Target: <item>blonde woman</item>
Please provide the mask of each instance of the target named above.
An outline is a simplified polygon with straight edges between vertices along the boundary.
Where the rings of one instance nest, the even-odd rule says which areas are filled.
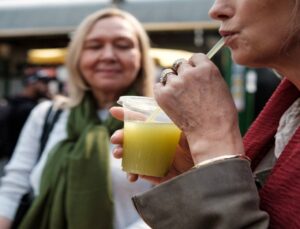
[[[0,229],[10,228],[14,218],[21,196],[32,187],[35,198],[29,210],[23,219],[19,228],[68,228],[72,229],[101,228],[146,228],[146,224],[140,220],[131,203],[130,197],[134,194],[148,189],[150,185],[144,181],[133,186],[129,184],[121,170],[119,162],[111,156],[112,145],[109,144],[109,137],[115,129],[122,128],[122,123],[111,117],[108,110],[111,106],[115,104],[119,96],[127,94],[149,96],[152,89],[153,75],[153,64],[149,54],[149,40],[142,26],[135,17],[123,11],[115,9],[106,9],[98,11],[84,19],[74,34],[69,46],[66,64],[69,74],[69,98],[54,100],[54,107],[63,110],[50,135],[40,158],[36,164],[42,129],[47,111],[52,103],[48,102],[42,103],[33,110],[22,132],[12,159],[5,168],[6,174],[2,179],[0,191]]]

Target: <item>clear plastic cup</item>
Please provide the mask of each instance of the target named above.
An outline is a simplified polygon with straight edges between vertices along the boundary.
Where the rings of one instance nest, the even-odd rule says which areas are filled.
[[[180,135],[180,130],[159,107],[153,98],[140,96],[123,96],[119,98],[118,103],[124,107],[124,135],[122,167],[124,171],[137,174],[144,175],[162,177],[166,175],[172,163],[175,151],[179,141]]]

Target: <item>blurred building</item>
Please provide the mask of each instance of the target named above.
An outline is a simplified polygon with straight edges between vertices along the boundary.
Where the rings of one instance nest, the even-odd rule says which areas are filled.
[[[174,49],[195,52],[206,52],[218,38],[217,28],[219,24],[209,19],[208,15],[208,11],[214,1],[210,0],[74,0],[70,1],[64,0],[57,1],[54,0],[42,1],[31,0],[32,2],[21,0],[1,0],[0,6],[0,97],[6,94],[12,93],[18,86],[19,79],[24,68],[33,65],[57,67],[61,65],[59,58],[53,58],[48,61],[35,61],[29,57],[29,53],[34,49],[65,48],[73,31],[82,20],[85,17],[96,10],[110,6],[114,6],[128,11],[135,15],[143,24],[150,36],[154,48]],[[166,52],[160,53],[156,50],[152,54],[160,57],[158,63],[162,65],[173,62],[177,57],[174,52],[170,55],[166,56]]]
[[[218,31],[219,23],[209,18],[208,12],[214,1],[210,0],[43,0],[0,0],[0,97],[14,93],[19,87],[24,69],[28,67],[53,68],[58,79],[64,81],[67,76],[63,63],[64,49],[68,44],[71,34],[84,17],[99,9],[111,6],[120,8],[130,12],[142,22],[150,37],[153,49],[152,54],[157,64],[166,67],[176,59],[183,56],[187,58],[193,52],[207,52],[216,42],[219,38]],[[224,48],[212,59],[219,67],[232,91],[240,113],[242,132],[247,129],[256,114],[254,97],[257,90],[247,90],[248,81],[253,78],[253,74],[247,75],[248,69],[244,68],[240,71],[236,71],[236,66],[232,63],[228,49]],[[32,54],[40,51],[46,52],[46,56]],[[265,103],[266,98],[259,103]]]

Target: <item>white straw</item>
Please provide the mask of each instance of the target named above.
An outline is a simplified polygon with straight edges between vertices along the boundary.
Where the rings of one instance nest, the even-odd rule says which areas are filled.
[[[212,50],[208,50],[210,51],[206,54],[209,59],[210,59],[223,47],[224,43],[224,39],[223,37],[210,49]]]

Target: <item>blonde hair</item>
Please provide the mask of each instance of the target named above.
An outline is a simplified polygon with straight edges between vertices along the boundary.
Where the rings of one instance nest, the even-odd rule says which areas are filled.
[[[88,86],[84,80],[81,72],[79,68],[79,63],[80,57],[83,47],[84,41],[86,36],[89,32],[96,22],[102,19],[110,17],[119,17],[124,19],[130,23],[135,30],[137,38],[138,38],[141,55],[141,68],[137,75],[136,79],[131,87],[136,91],[137,95],[152,96],[152,86],[154,81],[153,77],[154,67],[153,62],[150,56],[150,43],[149,38],[142,25],[134,16],[124,11],[114,8],[107,8],[109,9],[99,10],[85,18],[78,27],[72,38],[68,48],[68,52],[66,60],[66,66],[68,70],[69,75],[68,82],[68,89],[70,100],[70,106],[74,106],[80,103],[84,95],[85,91],[89,90]]]

